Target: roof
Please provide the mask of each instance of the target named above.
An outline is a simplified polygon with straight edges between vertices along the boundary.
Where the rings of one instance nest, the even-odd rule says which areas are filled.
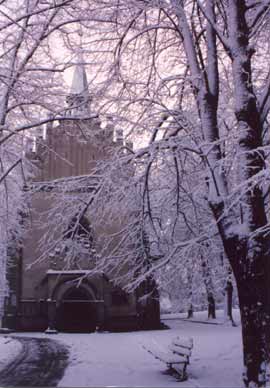
[[[41,191],[50,192],[52,191],[57,192],[92,192],[96,190],[101,176],[95,175],[93,176],[83,175],[81,176],[75,176],[65,177],[53,180],[48,181],[36,182],[32,182],[24,187],[24,191],[32,190],[36,192],[43,192]]]

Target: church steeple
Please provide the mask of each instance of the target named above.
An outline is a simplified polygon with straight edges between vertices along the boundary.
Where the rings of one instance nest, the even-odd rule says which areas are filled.
[[[86,117],[90,112],[90,105],[91,99],[88,87],[87,75],[86,72],[82,56],[82,54],[78,56],[78,60],[74,70],[72,82],[70,92],[66,99],[69,109],[69,115],[76,117]]]
[[[88,86],[87,77],[84,65],[81,62],[77,63],[73,74],[73,78],[70,91],[70,94],[85,94],[85,93],[89,94],[88,91]]]

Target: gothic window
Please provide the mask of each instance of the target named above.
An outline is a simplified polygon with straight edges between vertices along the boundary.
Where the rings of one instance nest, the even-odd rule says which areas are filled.
[[[87,248],[91,248],[93,245],[93,234],[92,229],[88,220],[86,217],[82,217],[78,222],[78,216],[74,216],[69,225],[68,229],[65,233],[65,238],[70,239],[77,239],[77,241],[81,242]]]

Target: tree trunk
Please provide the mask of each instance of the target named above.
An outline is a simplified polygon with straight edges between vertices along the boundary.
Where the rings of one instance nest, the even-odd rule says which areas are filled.
[[[188,309],[188,313],[187,317],[188,319],[193,318],[193,306],[191,302]]]
[[[187,276],[188,278],[188,286],[187,284],[188,289],[187,293],[188,307],[188,313],[187,318],[193,318],[193,271],[189,267]]]
[[[270,380],[270,277],[270,262],[267,249],[265,249],[258,239],[250,239],[245,245],[239,243],[232,256],[232,246],[229,247],[228,251],[232,267],[236,280],[238,291],[239,303],[241,316],[244,360],[244,370],[243,379],[246,387],[266,387]],[[229,244],[225,244],[227,248]]]
[[[216,319],[215,301],[215,300],[212,294],[209,294],[207,300],[208,298],[208,319]]]
[[[224,305],[225,311],[225,319],[226,321],[229,320],[232,322],[232,325],[235,325],[232,314],[232,303],[233,291],[233,287],[232,283],[230,279],[228,279],[226,283],[225,292],[225,307]]]
[[[256,383],[258,387],[265,387],[269,381],[270,343],[270,324],[269,305],[265,291],[269,285],[265,287],[264,276],[262,273],[261,277],[257,276],[258,277],[247,282],[238,282],[238,289],[241,315],[244,355],[244,382],[247,387],[253,387],[252,383]]]
[[[216,317],[215,301],[214,296],[214,290],[210,266],[208,260],[205,256],[201,254],[202,272],[203,279],[206,290],[208,305],[208,318],[211,319],[215,319]]]
[[[224,318],[225,322],[228,321],[230,321],[234,327],[235,326],[236,326],[235,322],[234,322],[232,313],[233,297],[233,289],[232,274],[232,270],[230,266],[229,266],[227,270],[228,273],[226,281],[226,285],[224,291],[225,291],[224,310]]]

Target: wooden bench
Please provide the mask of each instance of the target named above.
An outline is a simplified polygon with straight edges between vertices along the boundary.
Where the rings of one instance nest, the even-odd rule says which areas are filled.
[[[184,381],[187,380],[187,374],[186,370],[191,355],[191,351],[193,347],[193,338],[184,339],[177,337],[172,340],[172,341],[167,348],[160,347],[158,343],[153,340],[150,345],[142,345],[145,350],[151,354],[157,359],[165,363],[171,372],[176,373],[180,381]]]

